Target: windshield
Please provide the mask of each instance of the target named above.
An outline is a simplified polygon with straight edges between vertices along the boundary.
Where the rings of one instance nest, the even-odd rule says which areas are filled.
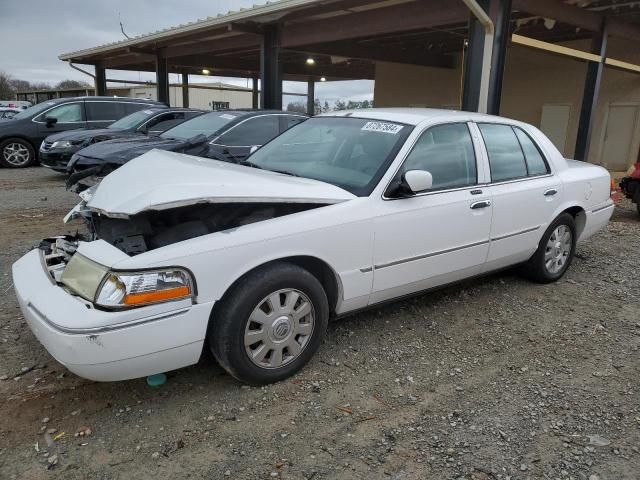
[[[15,115],[13,118],[16,119],[30,118],[55,105],[55,102],[48,102],[46,101],[28,108]]]
[[[399,123],[349,117],[314,117],[288,130],[255,152],[248,160],[257,167],[323,181],[340,187],[358,196],[365,196],[370,194],[412,129],[413,127]]]
[[[231,113],[213,112],[212,113],[204,114],[182,123],[168,130],[159,136],[165,138],[188,140],[198,135],[202,135],[209,137],[220,131],[224,126],[236,118],[238,116]]]
[[[151,110],[141,110],[124,117],[111,124],[106,128],[112,129],[123,130],[127,130],[136,128],[155,113]]]

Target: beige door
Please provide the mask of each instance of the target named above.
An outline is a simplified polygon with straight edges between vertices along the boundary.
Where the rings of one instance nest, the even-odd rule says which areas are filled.
[[[565,152],[568,128],[571,112],[571,104],[543,104],[540,128],[564,156]]]
[[[614,171],[625,171],[635,160],[637,154],[638,146],[636,139],[638,132],[638,114],[640,107],[636,105],[610,105],[608,112],[602,147],[601,161],[600,163],[608,169]]]

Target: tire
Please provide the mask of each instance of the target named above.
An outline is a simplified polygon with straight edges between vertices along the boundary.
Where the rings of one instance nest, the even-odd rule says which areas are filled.
[[[319,347],[327,327],[329,315],[329,307],[326,293],[317,278],[305,269],[286,262],[277,262],[254,270],[240,279],[223,298],[218,309],[214,308],[207,335],[208,344],[218,363],[230,374],[241,382],[252,385],[261,385],[280,381],[299,371],[310,359]]]
[[[35,151],[32,145],[26,140],[19,138],[8,138],[0,143],[0,164],[7,168],[23,168],[35,163],[36,157]]]
[[[555,282],[563,276],[569,267],[573,259],[576,245],[576,230],[574,217],[567,213],[562,213],[552,222],[543,235],[540,241],[538,248],[532,257],[524,266],[524,272],[530,279],[539,283],[548,283]],[[567,240],[566,233],[571,235]]]

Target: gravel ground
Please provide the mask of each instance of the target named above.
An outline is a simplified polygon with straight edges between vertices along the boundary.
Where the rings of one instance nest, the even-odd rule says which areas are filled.
[[[332,323],[322,349],[302,372],[285,382],[258,389],[237,384],[206,355],[198,365],[171,373],[165,386],[149,388],[143,379],[116,383],[95,383],[75,377],[50,357],[24,324],[11,288],[10,265],[41,237],[75,229],[61,224],[61,218],[77,199],[63,190],[61,177],[40,167],[17,171],[0,169],[0,259],[1,265],[0,360],[0,479],[141,479],[145,478],[244,479],[545,479],[640,479],[640,318],[638,260],[640,249],[640,219],[630,203],[622,202],[607,230],[579,246],[577,257],[567,275],[554,285],[534,285],[508,271]]]

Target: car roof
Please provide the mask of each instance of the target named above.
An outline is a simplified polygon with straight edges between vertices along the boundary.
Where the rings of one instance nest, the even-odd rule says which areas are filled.
[[[290,112],[281,110],[267,109],[230,109],[228,110],[220,110],[208,112],[206,113],[225,113],[234,115],[240,117],[248,117],[269,114],[292,115],[307,117],[309,116],[303,113],[295,112]]]
[[[382,120],[391,121],[413,125],[417,125],[423,121],[437,119],[440,121],[494,121],[501,118],[496,116],[464,111],[429,108],[370,108],[366,109],[346,110],[329,112],[319,115],[325,117],[341,117],[350,116],[374,120]]]
[[[164,103],[153,100],[141,98],[122,97],[106,96],[80,96],[76,97],[67,97],[44,100],[44,101],[39,103],[46,103],[55,104],[76,101],[82,101],[86,100],[91,101],[113,101],[129,103],[143,103],[148,104],[151,106],[166,106]]]

